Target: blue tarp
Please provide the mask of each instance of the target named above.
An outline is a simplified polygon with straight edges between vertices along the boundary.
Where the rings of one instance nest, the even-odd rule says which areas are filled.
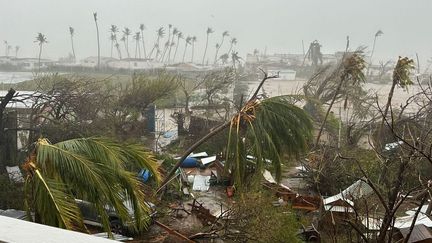
[[[198,159],[194,158],[188,157],[182,162],[181,167],[184,168],[194,168],[199,166]]]

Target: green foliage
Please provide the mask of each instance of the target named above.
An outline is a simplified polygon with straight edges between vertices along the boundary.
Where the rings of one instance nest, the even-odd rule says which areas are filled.
[[[312,125],[310,118],[302,109],[290,103],[288,96],[280,96],[262,100],[253,100],[244,106],[240,113],[233,118],[230,125],[228,142],[226,156],[227,163],[225,167],[233,171],[236,186],[241,187],[249,173],[254,171],[256,179],[260,179],[263,171],[267,167],[271,166],[274,170],[277,180],[281,180],[281,173],[282,155],[296,156],[305,151],[306,151],[308,141],[311,137]],[[251,155],[255,157],[254,162],[248,162],[245,155]]]
[[[34,153],[29,157],[24,167],[27,173],[26,182],[26,203],[28,210],[36,213],[36,221],[49,225],[72,229],[76,227],[82,227],[82,217],[74,200],[76,198],[84,199],[92,203],[100,215],[104,230],[110,232],[109,218],[105,209],[107,205],[113,207],[123,222],[132,222],[133,220],[129,214],[124,202],[129,200],[134,211],[134,222],[133,229],[139,231],[147,227],[149,223],[149,210],[145,202],[145,196],[141,190],[141,183],[136,176],[135,172],[128,170],[132,167],[146,168],[159,180],[158,166],[151,154],[143,149],[140,145],[132,144],[120,144],[107,139],[99,138],[83,138],[64,141],[52,145],[45,139],[40,139],[37,143]]]
[[[15,183],[10,181],[9,177],[5,174],[0,174],[0,209],[23,209],[24,207],[24,190],[22,183]]]
[[[398,61],[395,68],[394,67],[393,76],[393,82],[400,86],[402,88],[407,90],[408,86],[413,84],[413,82],[411,79],[410,74],[411,76],[411,71],[415,69],[414,63],[413,59],[409,59],[408,57],[401,58],[403,57],[399,57]]]
[[[143,111],[146,108],[152,103],[163,98],[168,97],[173,94],[178,87],[179,83],[178,77],[168,74],[164,72],[159,72],[156,77],[151,77],[147,75],[143,74],[134,74],[132,78],[132,83],[126,87],[122,94],[120,103],[125,106],[139,111]]]
[[[297,237],[297,231],[300,227],[300,223],[298,222],[294,213],[287,206],[274,206],[272,202],[276,200],[274,196],[267,193],[250,193],[246,194],[242,194],[238,200],[238,204],[234,206],[230,215],[230,219],[231,223],[228,230],[232,232],[238,231],[238,234],[230,233],[225,237],[232,240],[235,242],[284,242],[302,242]]]

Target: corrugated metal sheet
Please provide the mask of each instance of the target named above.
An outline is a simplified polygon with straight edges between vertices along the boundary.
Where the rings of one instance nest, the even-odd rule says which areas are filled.
[[[193,190],[196,191],[208,191],[210,186],[210,177],[212,176],[209,176],[195,175],[193,186]]]
[[[89,242],[96,243],[107,243],[118,242],[112,240],[101,238],[86,234],[78,232],[67,230],[30,222],[22,220],[11,218],[3,216],[0,216],[0,242],[21,242],[44,243],[52,243],[56,242],[67,243],[85,243]]]
[[[340,206],[324,205],[324,209],[327,211],[335,212],[352,213],[355,211],[352,208]]]

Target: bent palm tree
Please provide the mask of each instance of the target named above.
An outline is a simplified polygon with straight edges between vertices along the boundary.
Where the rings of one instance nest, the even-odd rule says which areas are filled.
[[[187,46],[191,44],[192,37],[188,36],[187,38],[186,36],[185,42],[185,46],[183,54],[182,62],[184,63],[186,51],[187,50]]]
[[[141,32],[136,32],[136,33],[133,37],[136,42],[135,53],[135,58],[137,58],[137,53],[140,59],[141,59],[140,41],[141,37],[141,35],[140,37]]]
[[[145,196],[141,190],[141,184],[133,172],[126,170],[131,167],[146,168],[159,180],[159,175],[156,162],[150,153],[143,150],[141,146],[130,144],[121,144],[102,138],[79,138],[52,144],[46,139],[39,139],[33,152],[28,158],[23,167],[26,174],[25,186],[27,211],[35,213],[35,221],[41,223],[68,229],[83,228],[82,217],[74,198],[81,198],[92,203],[100,217],[104,230],[111,232],[109,217],[105,207],[112,207],[123,222],[134,222],[134,230],[138,231],[147,227],[149,222],[149,209],[145,201]],[[134,211],[134,220],[129,214],[124,202],[129,202]]]
[[[15,58],[19,57],[18,56],[18,52],[20,48],[20,46],[15,46]]]
[[[179,32],[177,35],[177,41],[173,57],[173,62],[175,62],[176,55],[177,53],[180,40],[181,39],[183,39],[183,35],[182,32]]]
[[[132,34],[129,28],[125,27],[123,31],[123,32],[125,39],[125,45],[126,51],[128,58],[130,58],[129,47],[128,43],[129,45],[128,39],[129,41],[129,36]]]
[[[202,61],[202,65],[204,65],[205,59],[206,54],[208,46],[209,35],[215,31],[212,28],[208,27],[206,33],[206,43],[204,52]]]
[[[73,37],[75,33],[74,29],[73,27],[69,27],[69,31],[71,40],[72,53],[73,53],[74,62],[76,61],[76,57],[74,48]]]
[[[154,51],[155,50],[156,50],[155,61],[158,57],[159,52],[160,54],[160,39],[164,37],[165,35],[165,31],[163,27],[160,27],[157,31],[157,38],[155,42],[154,46],[149,55],[149,57],[150,59],[152,55]]]
[[[216,46],[216,51],[215,55],[214,64],[216,64],[218,56],[219,51],[222,46],[224,42],[225,37],[229,36],[229,32],[228,31],[224,31],[222,34],[222,39],[220,44],[217,48]]]
[[[41,57],[43,46],[46,43],[48,43],[47,39],[45,35],[41,33],[38,33],[38,34],[35,41],[33,41],[39,45],[38,66],[38,72],[40,72],[41,64]]]
[[[194,59],[194,54],[195,42],[197,41],[197,37],[195,36],[193,36],[191,40],[192,46],[191,61],[192,64]]]
[[[174,28],[172,33],[171,42],[170,40],[170,45],[167,58],[168,63],[170,62],[171,54],[172,47],[174,46],[174,39],[177,35],[181,33],[177,28]]]
[[[230,53],[232,50],[233,46],[237,44],[237,39],[235,38],[231,38],[230,45],[230,47],[227,53],[229,56],[230,54]]]
[[[256,179],[260,179],[265,166],[266,161],[270,160],[274,169],[278,181],[281,177],[281,155],[284,152],[293,157],[306,150],[313,126],[310,118],[302,109],[290,103],[290,97],[286,96],[282,96],[265,99],[258,95],[261,88],[266,80],[278,77],[276,76],[269,76],[265,73],[264,77],[255,92],[249,100],[229,121],[218,126],[205,136],[192,145],[183,155],[175,166],[165,178],[158,191],[164,187],[187,156],[202,144],[217,134],[228,129],[228,139],[225,168],[233,173],[235,185],[241,189],[245,182],[247,176],[246,167],[254,167]],[[246,154],[254,155],[255,160],[252,164],[246,160]]]
[[[145,30],[145,26],[144,24],[140,24],[140,27],[139,28],[141,32],[142,43],[143,53],[143,58],[147,58],[146,50],[145,46],[144,33],[143,31]]]
[[[118,58],[121,59],[122,59],[121,51],[120,46],[118,43],[117,36],[118,31],[119,33],[118,27],[115,25],[111,25],[110,30],[111,34],[110,38],[111,42],[111,56],[112,58],[113,44],[116,48],[118,53]]]
[[[97,68],[100,69],[100,45],[99,30],[97,20],[97,13],[95,12],[93,13],[95,25],[96,26],[97,38],[98,55],[98,61]]]

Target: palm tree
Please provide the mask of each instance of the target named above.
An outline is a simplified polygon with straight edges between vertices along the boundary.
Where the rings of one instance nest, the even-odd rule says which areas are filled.
[[[238,52],[233,51],[231,55],[231,57],[233,65],[234,70],[236,68],[236,64],[238,61],[239,63],[241,59],[242,58],[238,56]]]
[[[227,53],[229,56],[230,54],[230,53],[232,50],[233,46],[237,44],[237,39],[235,38],[231,38],[230,45],[230,47]]]
[[[180,40],[181,39],[183,39],[183,35],[182,32],[179,32],[177,35],[177,42],[175,50],[173,57],[173,62],[175,62],[176,55],[177,53]]]
[[[219,57],[222,61],[222,64],[227,64],[229,57],[230,56],[226,53],[222,55]]]
[[[141,184],[134,173],[126,169],[131,167],[148,169],[157,181],[159,180],[158,166],[153,156],[148,152],[143,150],[141,145],[127,144],[120,144],[104,138],[79,138],[52,144],[46,139],[39,139],[36,143],[35,148],[23,166],[26,176],[25,182],[26,206],[29,213],[34,212],[36,222],[68,229],[77,229],[85,230],[83,219],[76,202],[75,198],[86,200],[92,204],[100,217],[104,229],[112,236],[109,216],[106,207],[113,208],[123,222],[134,222],[134,230],[139,231],[146,228],[149,223],[149,209],[145,201],[145,196],[141,189]],[[134,212],[133,219],[129,214],[125,202],[130,202]]]
[[[124,37],[125,37],[125,41],[126,51],[128,58],[130,58],[129,50],[128,39],[129,41],[129,36],[132,34],[129,28],[125,27],[123,31]]]
[[[7,58],[8,54],[8,45],[9,47],[8,41],[4,40],[5,50],[5,55]]]
[[[7,49],[8,47],[8,52],[7,50],[8,54],[9,56],[9,54],[12,49],[12,45],[8,45]]]
[[[296,155],[306,150],[307,146],[307,142],[311,136],[313,126],[309,116],[300,108],[292,104],[289,96],[282,96],[265,99],[258,95],[265,81],[271,78],[276,78],[277,76],[270,76],[265,75],[261,82],[253,95],[229,121],[218,126],[213,129],[206,135],[193,144],[182,156],[178,162],[166,176],[158,191],[164,187],[187,156],[204,143],[214,136],[224,131],[228,133],[228,140],[226,154],[226,160],[225,168],[233,173],[235,186],[241,190],[246,180],[248,174],[247,167],[254,167],[254,178],[259,181],[266,166],[266,161],[271,161],[271,165],[274,169],[278,181],[281,177],[281,160],[282,151],[291,156]],[[255,157],[254,163],[251,163],[246,160],[247,153]]]
[[[367,71],[367,75],[369,75],[369,71],[370,67],[372,64],[372,59],[375,49],[377,37],[381,36],[384,33],[380,30],[378,30],[375,34],[374,38],[373,45],[370,57],[369,58],[369,63]]]
[[[15,58],[19,57],[18,56],[18,52],[20,48],[19,46],[15,46]]]
[[[229,32],[228,31],[224,31],[222,34],[222,38],[221,43],[217,48],[216,46],[216,52],[214,62],[214,64],[216,64],[219,51],[222,46],[224,42],[225,37],[229,36]]]
[[[116,41],[115,45],[114,45],[117,50],[119,59],[122,59],[121,52],[120,44],[117,42],[117,38]]]
[[[191,61],[192,64],[193,62],[194,56],[194,52],[195,42],[197,41],[197,37],[195,36],[193,36],[191,40],[192,46]]]
[[[202,61],[202,65],[204,65],[206,53],[207,52],[208,44],[209,35],[215,31],[212,28],[208,27],[206,33],[206,43],[204,52]]]
[[[115,43],[117,38],[115,34],[111,33],[110,33],[111,49],[110,55],[111,59],[113,57],[113,53],[114,43]]]
[[[71,44],[72,50],[74,61],[76,61],[76,57],[74,48],[73,37],[75,32],[73,27],[69,27],[69,31],[71,40]]]
[[[126,50],[127,53],[127,50],[126,37],[124,36],[119,40],[122,41]],[[129,59],[129,54],[128,57]]]
[[[380,130],[382,130],[382,128],[387,117],[388,112],[391,105],[392,100],[394,93],[395,87],[398,86],[404,89],[405,89],[409,88],[407,87],[413,84],[413,82],[410,77],[411,73],[412,70],[415,69],[414,62],[413,60],[407,57],[401,58],[403,57],[399,57],[398,61],[394,69],[393,74],[392,85],[390,90],[388,96],[387,102],[382,115],[383,117],[381,124]]]
[[[96,26],[97,38],[98,54],[98,63],[97,68],[100,69],[100,45],[99,30],[97,20],[97,13],[95,12],[93,13],[95,25]]]
[[[191,44],[192,37],[188,36],[187,36],[185,40],[185,46],[182,60],[183,64],[185,62],[184,59],[185,61],[185,56],[187,48],[187,46]]]
[[[364,70],[366,67],[366,63],[362,51],[358,50],[353,53],[348,54],[348,52],[346,51],[341,61],[340,66],[336,71],[340,70],[338,74],[338,85],[334,93],[331,101],[327,109],[324,119],[321,124],[320,129],[318,132],[315,143],[315,147],[317,146],[320,140],[321,135],[326,123],[331,110],[337,98],[340,94],[341,88],[350,85],[358,85],[365,80]],[[347,51],[348,49],[348,41],[347,43]]]
[[[41,57],[43,46],[46,43],[48,43],[47,39],[45,35],[41,33],[38,33],[37,37],[36,35],[36,40],[34,42],[38,44],[39,46],[38,64],[38,72],[40,72],[41,62]]]
[[[141,35],[140,37],[141,32],[136,32],[134,36],[133,37],[136,42],[135,54],[135,58],[137,58],[137,51],[139,55],[140,60],[141,58],[141,54],[140,45]]]
[[[165,31],[163,27],[161,27],[156,31],[157,33],[157,38],[155,42],[154,46],[149,55],[149,57],[150,59],[152,55],[154,50],[156,49],[157,53],[156,51],[156,54],[155,58],[156,60],[160,52],[159,48],[160,46],[160,39],[164,37],[165,35]]]
[[[215,66],[217,61],[215,60],[217,60],[218,50],[220,48],[220,44],[218,43],[216,43],[215,48],[216,48],[214,62],[214,64]]]
[[[170,46],[170,43],[172,43],[168,40],[167,40],[164,45],[164,50],[160,59],[160,62],[164,62],[164,58],[167,51]]]
[[[145,26],[144,24],[140,24],[140,27],[139,28],[141,32],[142,44],[143,52],[144,56],[142,57],[147,58],[146,50],[145,45],[144,35],[143,31],[145,30]]]
[[[172,47],[176,44],[174,44],[174,38],[181,32],[176,28],[174,28],[172,34],[171,41],[168,53],[168,55],[167,60],[169,64],[170,61]]]

